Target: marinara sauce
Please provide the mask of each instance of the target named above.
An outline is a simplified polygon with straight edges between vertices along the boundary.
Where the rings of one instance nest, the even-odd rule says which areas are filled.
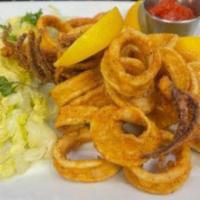
[[[182,5],[174,0],[160,0],[158,4],[152,7],[149,7],[148,9],[149,13],[160,18],[162,18],[168,20],[175,21],[184,20],[188,20],[196,17],[194,11],[190,8],[186,6]]]

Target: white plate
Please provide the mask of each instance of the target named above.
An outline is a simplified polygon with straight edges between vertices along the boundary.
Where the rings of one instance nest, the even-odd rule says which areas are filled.
[[[25,174],[6,181],[0,182],[0,200],[74,200],[146,200],[158,200],[162,199],[169,200],[199,200],[200,172],[200,155],[194,154],[193,158],[193,168],[190,177],[182,188],[174,194],[163,196],[152,195],[139,191],[128,184],[124,178],[122,173],[105,182],[99,183],[86,184],[70,182],[64,180],[57,175],[50,162],[42,162],[35,165]],[[116,6],[120,9],[122,13],[125,13],[132,3],[126,2],[90,2],[86,1],[84,2],[14,2],[10,3],[0,2],[0,18],[3,20],[11,16],[18,15],[22,15],[28,11],[35,11],[42,7],[47,12],[49,4],[56,6],[64,16],[91,16],[99,12],[104,11]],[[86,153],[87,155],[87,148],[85,150],[82,156]]]

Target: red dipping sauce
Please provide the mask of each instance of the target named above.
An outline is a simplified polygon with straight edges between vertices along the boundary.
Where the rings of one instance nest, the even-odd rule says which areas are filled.
[[[164,19],[173,21],[186,20],[192,19],[196,17],[194,11],[190,8],[180,4],[174,0],[160,0],[158,4],[154,6],[147,9],[150,14],[158,17]]]

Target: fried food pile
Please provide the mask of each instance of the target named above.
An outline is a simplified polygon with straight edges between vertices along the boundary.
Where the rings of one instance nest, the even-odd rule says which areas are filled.
[[[68,180],[86,182],[95,182],[105,180],[116,174],[122,168],[126,178],[134,187],[150,193],[161,194],[167,194],[175,191],[181,187],[189,176],[191,168],[191,147],[199,151],[200,144],[198,141],[200,124],[199,83],[200,62],[196,60],[189,60],[176,50],[176,44],[179,39],[177,35],[169,34],[157,34],[147,35],[130,28],[126,28],[118,35],[104,52],[100,64],[60,83],[52,91],[52,96],[60,108],[55,126],[63,132],[63,137],[60,138],[55,146],[53,154],[54,158],[54,165],[59,174]],[[66,154],[86,142],[92,142],[101,156],[96,160],[70,160]],[[150,169],[146,167],[146,163],[154,161]],[[131,126],[128,131],[124,126]],[[72,70],[77,68],[71,66]]]
[[[56,16],[52,15],[46,15],[42,16],[38,19],[36,27],[18,37],[15,43],[9,41],[9,34],[12,30],[10,25],[7,26],[3,32],[2,39],[4,46],[1,50],[2,56],[14,58],[18,60],[21,66],[28,70],[32,72],[43,82],[59,82],[78,74],[83,71],[94,67],[99,64],[102,54],[100,53],[96,55],[89,59],[77,64],[78,65],[73,66],[73,71],[71,68],[63,70],[61,69],[55,71],[54,63],[63,52],[78,38],[103,16],[104,13],[101,13],[96,16],[92,18],[76,18],[65,21]]]
[[[8,29],[3,34],[4,47],[1,52],[6,56],[13,56],[26,68],[33,71],[42,81],[53,81],[57,84],[51,93],[60,110],[55,124],[62,134],[55,145],[53,153],[53,162],[58,173],[67,180],[85,182],[96,182],[105,180],[115,175],[122,169],[127,180],[135,187],[145,192],[157,194],[166,194],[174,192],[184,184],[190,174],[191,166],[191,148],[200,152],[200,98],[200,61],[177,48],[179,37],[173,34],[154,34],[146,35],[131,28],[124,28],[104,50],[99,51],[83,60],[72,65],[54,66],[54,64],[63,54],[67,50],[97,22],[106,14],[102,13],[92,18],[78,18],[65,21],[53,16],[43,16],[39,18],[36,29],[19,37],[15,45],[9,43],[7,39]],[[97,159],[89,160],[71,160],[68,155],[73,150],[88,142],[93,144],[100,155]],[[53,37],[49,31],[49,27],[56,29],[58,33]],[[119,16],[119,25],[121,20]]]

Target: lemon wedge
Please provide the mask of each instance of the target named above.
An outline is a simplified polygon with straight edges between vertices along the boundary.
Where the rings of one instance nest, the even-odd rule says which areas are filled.
[[[75,64],[84,60],[102,50],[108,46],[112,40],[116,37],[123,27],[123,19],[118,9],[119,8],[114,7],[111,11],[108,12],[96,23],[87,31],[70,46],[55,63],[55,67],[61,67],[59,66],[66,67]]]
[[[179,52],[183,53],[187,53],[194,57],[195,58],[200,58],[200,37],[196,37],[188,36],[186,37],[181,37],[178,41],[176,45],[176,50]]]
[[[131,27],[136,29],[137,30],[141,30],[138,18],[138,11],[140,6],[142,2],[143,1],[137,1],[137,2],[133,4],[133,6],[129,9],[125,18],[125,22],[124,23],[125,27]]]

